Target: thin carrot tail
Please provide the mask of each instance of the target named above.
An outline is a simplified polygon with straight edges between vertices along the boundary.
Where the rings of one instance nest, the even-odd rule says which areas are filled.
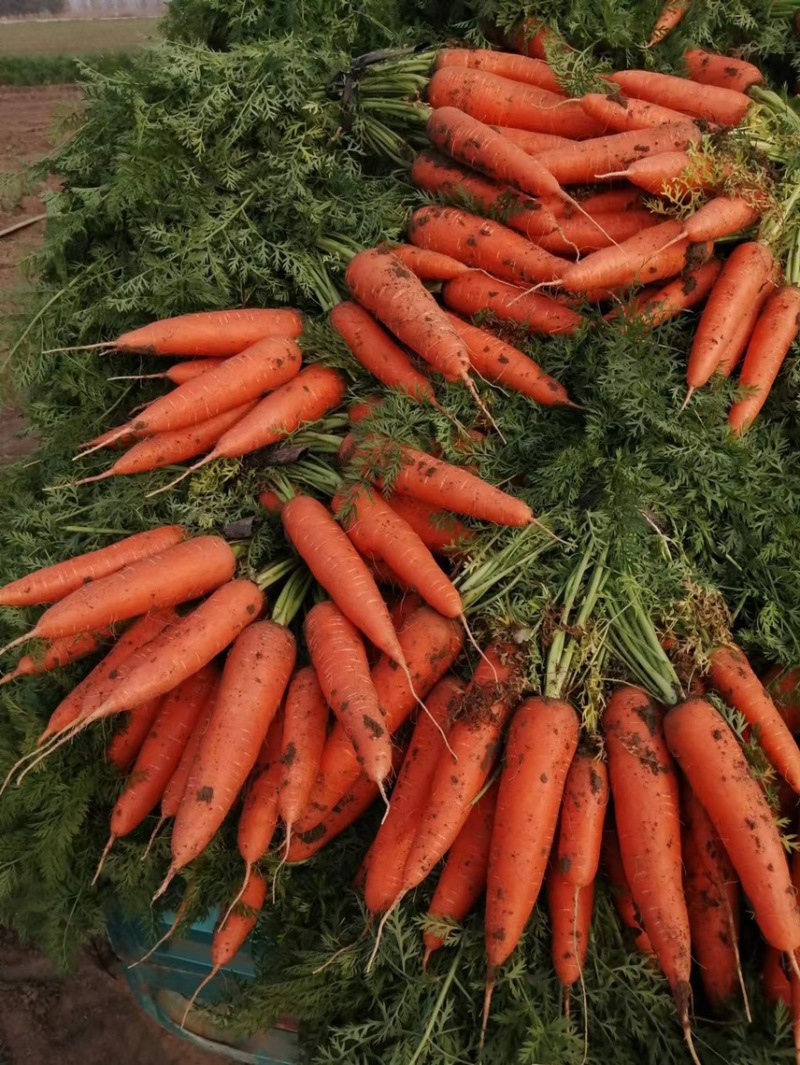
[[[565,201],[578,210],[588,220],[615,246],[619,246],[618,242],[614,240],[598,221],[583,208],[578,201],[562,190]]]
[[[571,998],[570,991],[570,987],[565,984],[562,988],[562,996],[563,1008],[565,1020],[570,1021],[570,1004]]]
[[[174,487],[192,474],[218,457],[212,453],[192,465],[180,475],[165,485],[146,494],[145,498],[151,498]]]
[[[161,897],[162,897],[168,888],[178,871],[174,861],[170,866],[163,882],[151,899],[151,906]]]
[[[385,912],[379,923],[376,934],[376,940],[366,966],[366,974],[370,973],[372,969],[379,950],[381,940],[385,926],[389,918],[397,908],[406,892],[402,892]]]
[[[694,1065],[701,1065],[694,1046],[689,1015],[689,1005],[691,998],[691,989],[689,983],[681,980],[673,993],[680,1022],[688,1052]]]
[[[131,963],[128,968],[134,968],[141,964],[151,957],[159,947],[161,947],[175,932],[186,911],[186,900],[184,899],[181,903],[171,926],[145,954],[135,962]]]
[[[18,678],[21,674],[18,669],[15,669],[10,672],[4,675],[0,680],[0,687]]]
[[[581,991],[583,1014],[584,1053],[582,1060],[582,1065],[588,1060],[589,1046],[589,1034],[588,1001],[582,963],[578,967],[578,972]],[[573,901],[573,952],[577,960],[579,956],[577,938],[577,918],[579,902],[580,886],[575,886]],[[567,987],[567,1005],[569,1000],[569,991]]]
[[[390,808],[390,801],[385,786],[385,782],[382,780],[377,782],[380,795],[385,805],[384,813],[381,820],[382,825],[388,816]]]
[[[729,899],[726,896],[726,903],[731,940],[733,947],[739,984],[741,990],[747,1023],[752,1023],[752,1017],[749,999],[742,969],[738,941],[733,914]]]
[[[110,469],[95,475],[62,484],[47,486],[44,491],[52,492],[71,487],[76,487],[91,483],[97,482],[114,476],[114,471]]]
[[[406,665],[404,670],[409,687],[415,700],[432,722],[440,734],[447,749],[456,761],[458,759],[450,745],[446,734],[441,725],[436,721],[423,700],[415,690],[409,669]]]
[[[117,838],[117,837],[112,831],[102,853],[96,870],[93,878],[90,884],[90,887],[94,888],[100,876],[108,854],[110,850]]]
[[[479,1040],[479,1051],[483,1050],[490,1012],[493,993],[495,985],[495,977],[496,971],[494,965],[489,965],[487,972],[487,979],[485,989],[482,1019]]]
[[[8,786],[17,770],[27,761],[34,760],[42,751],[51,748],[58,738],[58,733],[47,739],[47,742],[43,749],[40,745],[43,740],[41,736],[37,742],[37,747],[23,755],[15,762],[9,770],[0,787],[0,797]]]
[[[499,683],[499,679],[493,663],[485,654],[475,638],[469,626],[465,615],[462,613],[459,617],[469,641],[481,658],[485,661],[492,671],[495,683]],[[448,749],[452,755],[454,754],[452,750],[448,744]]]
[[[291,838],[291,825],[286,825],[286,835],[284,845],[284,853],[278,865],[275,870],[272,881],[272,889],[271,891],[273,906],[276,901],[276,889],[279,876],[285,865],[288,860]]]
[[[109,381],[137,380],[163,379],[167,377],[167,373],[153,373],[155,374],[133,375],[129,375],[113,376],[106,379]]]
[[[679,413],[684,411],[688,405],[690,401],[695,390],[691,385],[688,390],[687,394],[679,410]]]
[[[89,447],[81,451],[73,457],[72,461],[77,461],[113,443],[131,431],[131,426],[127,424],[122,426],[111,436],[106,438],[100,443],[96,443]]]
[[[184,1012],[180,1025],[181,1028],[185,1028],[186,1022],[189,1014],[192,1010],[199,995],[202,991],[218,973],[220,968],[219,966],[214,966],[211,970],[201,982],[195,990],[188,1003]]]
[[[163,815],[161,815],[151,835],[145,850],[140,860],[144,862],[148,857],[156,838],[164,824],[167,818]]]
[[[238,893],[232,901],[221,922],[219,928],[222,929],[225,925],[234,909],[240,901],[248,885],[251,876],[252,868],[252,864],[248,862],[246,865],[245,876],[241,887]]]
[[[430,959],[433,953],[433,948],[427,946],[424,951],[422,962],[422,969],[423,973],[427,973],[427,967]]]
[[[35,636],[35,629],[34,629],[10,642],[0,649],[0,655],[2,655],[22,644]]]
[[[112,349],[115,345],[111,342],[102,342],[93,344],[64,347],[53,349],[42,350],[42,354],[66,353],[70,352],[104,349]]]
[[[59,733],[56,739],[43,750],[39,749],[31,753],[35,756],[30,760],[28,764],[18,777],[16,781],[16,787],[20,786],[23,780],[30,770],[40,763],[62,745],[68,742],[78,734],[85,726],[81,723],[77,723],[70,728]],[[0,790],[0,795],[6,786],[5,782],[3,786]],[[25,759],[21,759],[18,764],[19,765]]]
[[[342,955],[354,949],[357,944],[365,935],[366,927],[359,936],[357,940],[339,949],[329,958],[323,963],[312,971],[312,975],[317,975],[324,971],[338,959]]]

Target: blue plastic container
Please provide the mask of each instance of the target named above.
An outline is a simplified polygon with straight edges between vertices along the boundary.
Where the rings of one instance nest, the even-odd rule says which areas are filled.
[[[130,968],[151,946],[137,924],[115,916],[109,923],[107,930],[110,945],[123,964],[123,970],[128,983],[144,1010],[164,1028],[206,1050],[248,1065],[295,1065],[299,1058],[299,1046],[296,1032],[289,1025],[269,1029],[233,1043],[228,1032],[219,1029],[200,1012],[192,1011],[184,1028],[179,1027],[189,999],[199,984],[211,970],[211,939],[218,912],[213,911],[204,922],[195,923],[187,936],[171,938],[144,963]],[[212,1002],[219,999],[230,986],[232,977],[253,978],[254,970],[249,947],[247,942],[233,960],[204,989],[197,1002]],[[159,935],[168,930],[175,916],[167,912],[160,917]]]

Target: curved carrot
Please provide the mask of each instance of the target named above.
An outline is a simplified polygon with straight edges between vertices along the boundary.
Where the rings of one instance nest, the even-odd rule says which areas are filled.
[[[548,48],[555,52],[573,52],[571,46],[552,29],[533,16],[524,20],[513,30],[509,40],[511,47],[522,54],[544,60],[548,58]]]
[[[611,96],[601,93],[589,93],[580,98],[580,105],[587,114],[603,124],[611,131],[622,132],[646,129],[671,123],[680,123],[686,121],[686,116],[681,112],[651,103],[622,96]]]
[[[484,311],[490,311],[499,317],[516,322],[532,333],[559,334],[573,334],[585,320],[581,315],[551,298],[489,277],[479,271],[470,271],[446,283],[443,290],[445,304],[452,310],[469,317]]]
[[[128,537],[109,546],[44,568],[0,588],[0,605],[22,607],[58,601],[92,581],[106,577],[141,559],[161,552],[179,543],[187,537],[187,530],[181,524],[161,527]]]
[[[285,825],[287,840],[290,840],[293,825],[306,809],[318,773],[325,744],[330,710],[321,690],[315,671],[312,667],[304,667],[294,674],[286,694],[281,745],[281,774],[278,796],[278,808]]]
[[[112,635],[112,626],[107,626],[97,632],[85,632],[60,638],[20,658],[13,669],[0,678],[0,686],[24,676],[36,675],[65,666],[97,651],[102,641]]]
[[[108,346],[123,352],[157,355],[228,357],[237,355],[252,344],[268,336],[298,338],[303,327],[301,312],[291,309],[239,309],[224,311],[189,314],[158,321],[123,334]]]
[[[590,885],[595,880],[599,865],[605,816],[609,798],[608,770],[605,761],[589,752],[579,750],[573,758],[566,780],[560,816],[558,841],[554,865],[561,877],[574,886],[583,887]]]
[[[160,810],[161,821],[175,817],[187,788],[192,773],[195,769],[197,752],[208,727],[214,708],[220,677],[218,671],[215,675],[214,684],[206,699],[203,710],[194,727],[176,769],[170,778],[161,797]]]
[[[360,633],[332,601],[325,601],[312,607],[305,618],[304,629],[308,649],[323,695],[347,734],[356,752],[358,761],[366,775],[382,788],[391,768],[391,738],[387,727],[385,710],[380,704],[371,677],[366,653]]]
[[[620,86],[626,95],[678,110],[693,116],[724,125],[735,126],[741,122],[753,102],[742,93],[729,89],[706,85],[701,88],[695,83],[684,78],[642,70],[629,70],[610,75],[609,80]]]
[[[684,60],[689,78],[693,81],[706,85],[733,90],[744,94],[751,86],[764,83],[764,75],[756,66],[743,60],[708,52],[702,49],[692,49],[684,53]]]
[[[554,93],[562,93],[561,86],[552,68],[542,60],[500,51],[484,49],[448,48],[439,52],[434,62],[434,69],[438,70],[444,67],[455,66],[485,71],[514,81],[536,86]]]
[[[435,553],[451,554],[461,546],[466,546],[474,537],[473,532],[449,511],[438,509],[417,499],[397,493],[392,493],[388,498],[389,506],[411,526],[428,549]]]
[[[800,731],[800,671],[796,668],[787,668],[777,665],[769,668],[761,679],[763,684],[777,709],[790,731],[794,734]]]
[[[670,220],[650,228],[618,245],[604,248],[589,255],[577,263],[567,266],[562,275],[562,285],[570,292],[581,292],[601,288],[623,288],[636,281],[649,282],[674,274],[670,262],[660,269],[654,259],[669,246],[680,246],[688,251],[688,243],[683,236],[682,225],[678,220]]]
[[[654,195],[664,194],[668,191],[678,194],[691,191],[699,191],[709,187],[711,177],[684,151],[667,151],[648,157],[643,157],[630,162],[624,169],[603,174],[604,179],[615,177],[623,177],[639,188]]]
[[[435,395],[429,381],[415,368],[410,358],[368,312],[356,303],[345,300],[330,311],[329,318],[331,324],[340,334],[358,362],[374,376],[388,387],[400,390],[412,397],[431,403],[435,403]]]
[[[279,789],[283,771],[281,755],[284,720],[283,708],[279,708],[270,725],[245,788],[244,798],[237,828],[237,848],[246,866],[242,887],[233,905],[243,896],[253,875],[253,867],[268,852],[277,827],[279,815]]]
[[[594,881],[579,888],[568,881],[554,864],[549,870],[545,884],[550,917],[552,958],[555,971],[563,990],[565,1001],[565,1011],[568,1010],[569,990],[581,977],[588,947],[594,897]]]
[[[751,775],[744,755],[734,735],[721,715],[704,699],[690,698],[667,713],[665,720],[665,731],[668,744],[719,836],[737,873],[761,931],[768,943],[780,950],[790,952],[800,947],[800,914],[779,832],[761,786]]]
[[[426,247],[418,247],[413,244],[391,245],[392,253],[416,276],[422,280],[446,280],[458,275],[467,269],[464,263],[440,251],[432,250]]]
[[[800,793],[800,750],[766,690],[752,669],[744,653],[737,647],[732,645],[717,648],[709,657],[710,666],[709,677],[711,684],[727,703],[742,714],[750,724],[758,730],[758,741],[768,758],[779,774],[785,778],[796,792]]]

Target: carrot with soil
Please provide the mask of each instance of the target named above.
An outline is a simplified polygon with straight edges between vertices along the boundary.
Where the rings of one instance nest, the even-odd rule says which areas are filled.
[[[589,93],[580,98],[581,107],[587,114],[605,125],[610,131],[619,132],[633,131],[671,124],[685,122],[687,117],[684,113],[643,101],[620,96],[608,95],[601,93]]]
[[[603,869],[612,889],[612,898],[621,921],[634,947],[641,953],[652,956],[654,951],[648,935],[644,929],[642,919],[633,898],[623,864],[616,827],[612,823],[604,829],[601,854]]]
[[[96,652],[104,641],[113,635],[113,627],[107,626],[99,632],[86,632],[57,639],[30,654],[22,656],[12,670],[0,677],[0,687],[22,677],[38,675],[70,664]]]
[[[278,808],[286,828],[286,850],[288,854],[293,826],[307,808],[319,770],[326,739],[330,709],[323,695],[315,670],[311,667],[304,667],[294,674],[286,694],[281,742],[281,774],[278,796]]]
[[[562,88],[552,68],[545,62],[541,60],[506,52],[484,49],[448,48],[439,52],[434,62],[434,70],[453,66],[485,71],[513,81],[536,86],[557,94],[562,94]]]
[[[684,53],[684,60],[689,78],[693,81],[706,85],[733,90],[744,94],[754,85],[758,85],[764,83],[764,76],[756,66],[743,60],[713,53],[700,49],[692,49]]]
[[[443,295],[446,306],[464,316],[471,317],[488,310],[500,318],[516,322],[530,332],[554,335],[574,333],[586,321],[580,314],[559,302],[537,292],[529,291],[490,277],[479,271],[470,271],[446,283],[443,290]],[[571,264],[565,263],[565,273]]]
[[[413,244],[393,244],[391,248],[394,255],[421,280],[448,280],[469,268],[462,262],[444,253],[423,247],[418,247]]]
[[[630,70],[609,75],[608,80],[618,85],[627,96],[671,108],[708,121],[728,126],[736,126],[742,121],[752,104],[751,100],[741,92],[709,85],[701,86],[684,78],[642,70]]]

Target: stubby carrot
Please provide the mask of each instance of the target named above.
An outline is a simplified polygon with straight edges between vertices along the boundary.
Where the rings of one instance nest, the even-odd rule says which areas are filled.
[[[701,84],[734,90],[745,94],[750,87],[764,83],[764,75],[756,66],[740,59],[725,56],[699,49],[691,49],[684,53],[684,61],[690,79]]]
[[[551,930],[551,950],[554,968],[562,988],[565,1014],[569,1017],[569,999],[571,987],[581,978],[588,946],[594,898],[594,881],[583,887],[576,887],[563,876],[557,866],[552,865],[546,879],[546,890]]]
[[[589,751],[579,750],[573,759],[567,775],[560,817],[558,841],[554,859],[558,872],[568,883],[578,887],[587,886],[595,880],[599,865],[605,816],[609,798],[608,770],[605,761]]]
[[[721,262],[717,259],[712,259],[707,262],[677,278],[658,290],[649,290],[645,299],[636,306],[635,319],[647,322],[650,327],[655,328],[671,318],[700,304],[709,294],[717,280],[722,268]]]
[[[490,277],[479,271],[470,271],[446,283],[443,290],[444,302],[452,310],[469,317],[484,311],[490,311],[498,316],[518,323],[532,333],[541,333],[554,335],[574,333],[585,320],[581,315],[555,300],[536,292],[524,289]]]
[[[434,62],[435,70],[450,66],[458,66],[485,71],[515,81],[540,87],[554,93],[562,93],[562,88],[554,71],[547,63],[541,60],[506,52],[483,49],[447,48],[439,52]]]
[[[743,93],[729,89],[706,85],[702,88],[688,79],[642,70],[629,70],[609,75],[609,80],[619,85],[628,96],[683,111],[693,116],[724,125],[737,126],[745,116],[753,102]]]

